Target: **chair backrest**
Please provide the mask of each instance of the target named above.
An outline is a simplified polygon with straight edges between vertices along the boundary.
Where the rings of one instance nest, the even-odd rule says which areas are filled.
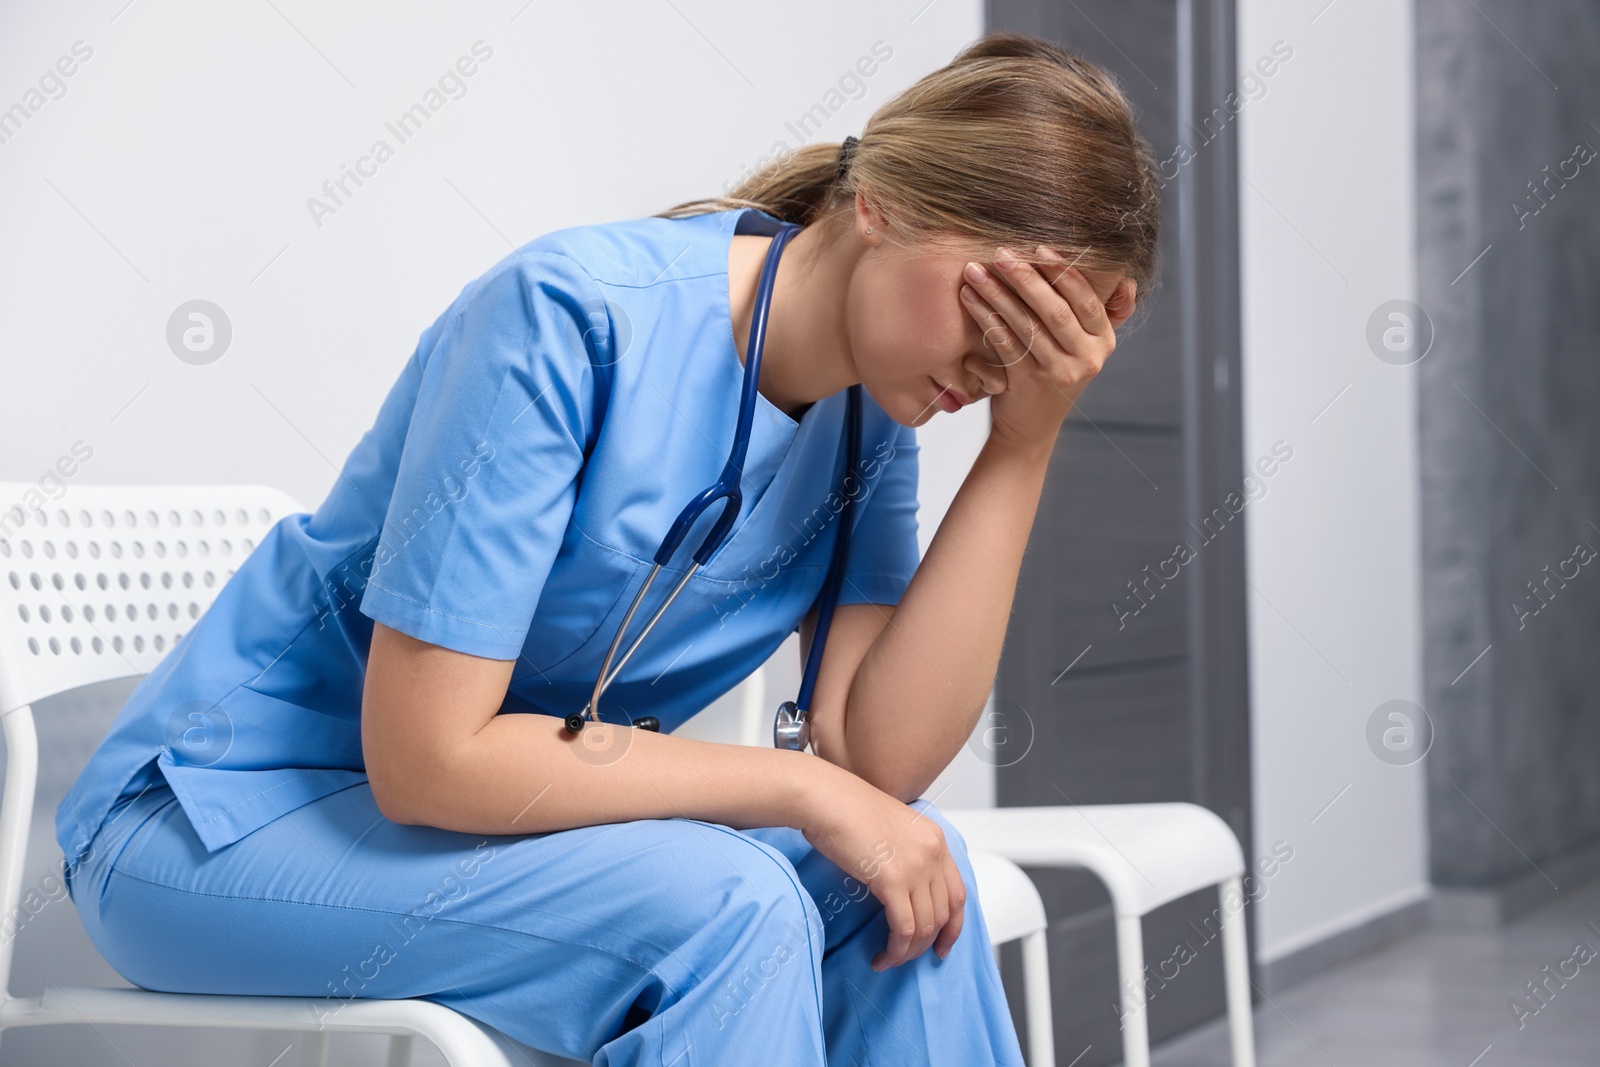
[[[0,803],[0,998],[8,999],[14,937],[29,917],[21,912],[21,884],[35,800],[39,750],[31,706],[35,701],[95,682],[147,674],[178,644],[267,531],[285,516],[305,510],[288,494],[260,485],[105,486],[71,484],[54,500],[47,500],[39,485],[0,481],[0,719],[7,744],[6,777]],[[30,891],[30,901],[52,897],[57,878],[41,892]]]
[[[37,484],[0,482],[0,625],[0,713],[97,681],[147,674],[192,626],[269,528],[286,515],[304,510],[293,498],[277,490],[259,485],[70,486],[60,500],[31,506],[29,500],[41,496]]]

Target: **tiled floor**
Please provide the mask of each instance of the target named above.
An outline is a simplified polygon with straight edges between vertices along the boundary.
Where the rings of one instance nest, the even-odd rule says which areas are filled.
[[[1600,1064],[1600,880],[1573,887],[1539,909],[1498,930],[1425,929],[1254,1004],[1258,1067],[1595,1067]],[[1162,1043],[1152,1050],[1152,1067],[1226,1067],[1231,1064],[1225,1020],[1218,1020]],[[1510,1004],[1514,997],[1538,1012],[1518,1020]],[[1529,992],[1526,982],[1547,982],[1543,1005]]]

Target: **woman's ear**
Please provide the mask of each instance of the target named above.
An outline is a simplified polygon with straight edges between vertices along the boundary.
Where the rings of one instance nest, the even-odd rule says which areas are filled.
[[[853,218],[855,233],[862,242],[870,246],[881,244],[885,239],[886,221],[882,213],[869,197],[864,186],[858,186],[855,196]]]
[[[1130,277],[1121,280],[1105,304],[1106,311],[1114,329],[1122,325],[1133,313],[1136,302],[1136,281]]]

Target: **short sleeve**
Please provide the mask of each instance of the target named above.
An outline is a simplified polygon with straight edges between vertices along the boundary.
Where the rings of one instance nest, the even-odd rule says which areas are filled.
[[[918,538],[918,445],[915,428],[892,423],[898,432],[861,457],[862,477],[869,487],[865,496],[857,499],[856,508],[860,513],[853,528],[839,604],[875,603],[898,604],[920,561]]]
[[[590,310],[606,306],[597,286],[574,260],[555,253],[524,253],[503,262],[459,295],[456,308],[421,340],[410,371],[420,376],[390,499],[359,609],[367,616],[424,641],[485,658],[515,659],[519,654],[573,510],[593,410],[595,365],[610,365],[588,351],[609,333],[590,329]]]

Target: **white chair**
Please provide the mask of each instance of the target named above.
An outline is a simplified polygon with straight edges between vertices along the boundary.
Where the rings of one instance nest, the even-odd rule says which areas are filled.
[[[1105,882],[1113,902],[1124,1051],[1123,1067],[1150,1067],[1142,936],[1142,917],[1162,905],[1204,888],[1216,887],[1219,896],[1218,921],[1223,948],[1224,978],[1234,1067],[1255,1067],[1246,937],[1242,920],[1243,851],[1230,827],[1214,812],[1189,802],[1139,804],[941,809],[972,849],[992,853],[1024,866],[1086,868]],[[771,711],[765,696],[764,668],[746,682],[740,709],[741,742],[770,744]],[[1031,979],[1026,995],[1030,1023],[1042,1014],[1032,1009],[1036,999],[1043,999],[1048,1010],[1049,994]],[[1031,1063],[1051,1063],[1040,1057],[1040,1038],[1030,1025]],[[985,903],[984,918],[990,923],[991,908]],[[1044,1030],[1044,1044],[1051,1044],[1049,1029]]]
[[[1054,1067],[1053,1007],[1051,1002],[1046,935],[1048,922],[1042,900],[1034,884],[1018,865],[996,853],[969,846],[968,857],[974,872],[979,903],[998,962],[999,945],[1021,939],[1028,1057],[1029,1067]]]
[[[273,523],[304,508],[284,493],[262,486],[73,486],[59,502],[0,511],[0,718],[7,744],[6,778],[0,802],[0,918],[17,917],[37,782],[38,750],[32,703],[93,683],[148,674],[183,636]],[[12,938],[0,939],[0,1037],[10,1027],[82,1023],[262,1029],[302,1032],[300,1064],[326,1067],[332,1032],[390,1034],[389,1067],[409,1066],[416,1036],[432,1041],[452,1067],[575,1067],[579,1062],[540,1052],[438,1003],[421,999],[346,1001],[335,1019],[326,1019],[325,998],[162,993],[135,988],[51,987],[39,997],[11,996]],[[1033,1067],[1052,1067],[1044,907],[1032,883],[1015,864],[997,855],[972,851],[971,857],[993,947],[1020,937],[1029,984],[1028,1013]],[[31,500],[37,486],[0,481],[0,502]]]

